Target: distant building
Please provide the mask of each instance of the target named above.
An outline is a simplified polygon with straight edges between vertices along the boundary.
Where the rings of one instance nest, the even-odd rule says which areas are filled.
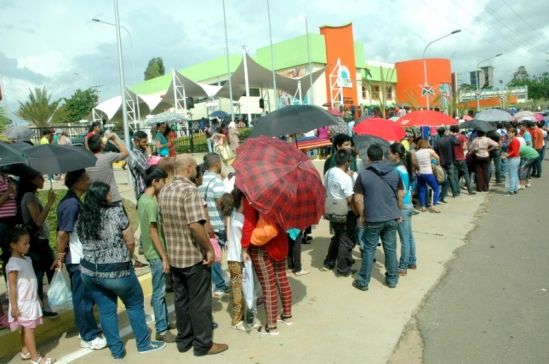
[[[478,87],[479,88],[483,88],[494,87],[494,67],[490,66],[484,66],[477,70],[470,72],[470,85],[474,88]]]

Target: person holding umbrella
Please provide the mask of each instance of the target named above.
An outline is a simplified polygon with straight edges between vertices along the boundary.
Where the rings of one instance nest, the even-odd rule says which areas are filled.
[[[50,189],[45,207],[37,196],[37,190],[44,188],[44,177],[40,172],[30,169],[27,175],[21,177],[18,187],[18,196],[17,200],[21,210],[21,216],[23,224],[29,231],[30,239],[30,249],[28,255],[32,261],[34,270],[38,280],[38,296],[44,305],[43,312],[44,317],[54,318],[59,315],[55,312],[51,311],[45,300],[43,285],[43,281],[44,273],[47,277],[50,283],[54,273],[52,266],[54,263],[54,255],[52,249],[49,244],[49,231],[47,221],[48,215],[56,199],[55,192]]]

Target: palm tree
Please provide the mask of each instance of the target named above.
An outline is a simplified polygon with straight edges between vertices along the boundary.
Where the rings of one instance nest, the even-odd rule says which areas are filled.
[[[28,100],[24,103],[19,102],[20,106],[16,114],[23,119],[33,124],[37,127],[46,127],[52,124],[52,120],[55,116],[58,107],[61,100],[51,101],[51,94],[48,93],[45,87],[41,89],[35,87],[34,92],[30,89]]]
[[[3,132],[7,125],[10,124],[11,121],[10,120],[7,116],[5,111],[0,105],[0,132]]]

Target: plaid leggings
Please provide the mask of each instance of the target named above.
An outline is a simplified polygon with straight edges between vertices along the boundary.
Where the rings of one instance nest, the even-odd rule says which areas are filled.
[[[286,264],[285,260],[275,261],[269,256],[267,251],[262,248],[254,246],[249,246],[249,252],[252,262],[263,292],[268,327],[273,328],[277,326],[278,306],[277,290],[279,292],[282,304],[283,312],[283,316],[291,316],[291,309],[292,295],[290,286],[286,274]]]
[[[230,273],[230,279],[232,291],[232,324],[233,326],[237,324],[244,319],[244,308],[245,307],[243,294],[242,291],[242,275],[243,267],[241,262],[232,261],[228,261],[228,265]]]

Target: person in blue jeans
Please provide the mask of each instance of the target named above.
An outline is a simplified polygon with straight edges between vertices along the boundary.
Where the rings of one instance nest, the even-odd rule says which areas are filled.
[[[411,191],[410,176],[413,176],[413,163],[411,153],[407,152],[403,145],[399,143],[392,143],[389,149],[389,158],[394,163],[402,181],[405,193],[402,200],[401,213],[402,220],[397,229],[401,244],[401,254],[398,269],[399,276],[406,276],[408,269],[416,269],[415,240],[413,235],[412,226],[413,207]]]
[[[65,184],[69,190],[59,204],[57,208],[57,257],[55,263],[56,269],[61,269],[65,262],[71,282],[71,286],[75,323],[80,335],[80,346],[87,349],[98,350],[106,347],[106,341],[99,336],[99,329],[93,313],[95,302],[90,292],[86,290],[81,278],[80,267],[80,261],[82,257],[82,246],[76,231],[76,224],[81,208],[81,197],[88,191],[90,184],[90,179],[87,172],[83,169],[70,172],[65,176]]]
[[[362,262],[357,279],[352,282],[353,287],[364,291],[368,290],[372,272],[377,244],[381,237],[385,258],[385,266],[386,270],[385,281],[388,287],[395,288],[399,278],[397,267],[396,242],[397,226],[402,221],[400,208],[404,194],[404,187],[399,174],[393,164],[383,161],[383,149],[378,144],[372,144],[366,152],[370,163],[367,168],[361,170],[354,187],[354,200],[356,209],[359,214],[359,224],[364,227],[362,238]]]
[[[152,278],[152,290],[151,305],[154,310],[156,334],[155,339],[169,343],[175,342],[176,336],[169,331],[167,308],[165,294],[166,281],[165,274],[170,274],[170,265],[161,224],[160,225],[158,210],[157,195],[164,186],[167,175],[163,170],[158,167],[150,167],[146,172],[144,180],[145,182],[145,190],[138,202],[138,211],[141,229],[141,236],[140,241],[144,251],[144,255],[149,262]]]
[[[99,308],[101,325],[111,353],[115,359],[121,359],[125,357],[126,352],[120,336],[118,325],[117,303],[118,297],[123,302],[136,340],[137,351],[141,354],[150,353],[164,348],[166,344],[161,341],[151,341],[145,317],[143,292],[138,280],[131,262],[131,258],[134,252],[135,244],[131,227],[122,206],[113,203],[109,185],[102,182],[94,182],[90,187],[84,200],[77,224],[77,231],[83,247],[83,256],[80,262],[81,278],[85,286],[91,293]]]

